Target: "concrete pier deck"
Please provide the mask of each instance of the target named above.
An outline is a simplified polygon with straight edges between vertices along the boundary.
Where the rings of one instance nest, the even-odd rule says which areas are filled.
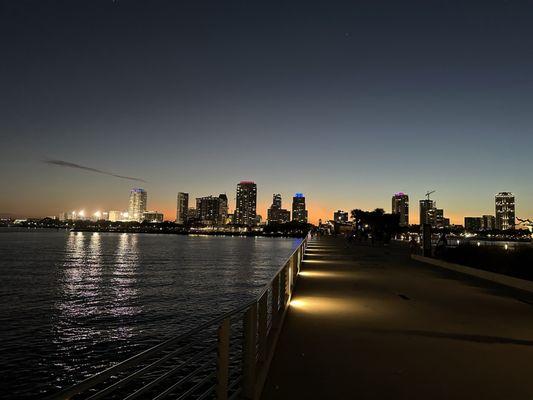
[[[411,260],[405,249],[392,247],[376,248],[358,245],[348,246],[344,239],[322,238],[310,242],[263,390],[263,399],[494,399],[533,399],[533,298],[527,294]]]

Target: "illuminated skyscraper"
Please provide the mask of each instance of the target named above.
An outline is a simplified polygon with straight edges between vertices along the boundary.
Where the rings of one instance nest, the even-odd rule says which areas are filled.
[[[257,193],[257,187],[255,183],[250,181],[242,181],[237,185],[236,202],[236,206],[234,216],[235,223],[239,225],[252,226],[256,224],[256,215]]]
[[[515,198],[513,194],[509,192],[501,192],[495,195],[495,207],[496,229],[501,230],[505,230],[514,229],[515,225]]]
[[[306,209],[305,200],[305,196],[301,193],[296,193],[293,198],[292,209],[292,221],[307,223],[308,218],[308,214]]]
[[[273,201],[271,207],[267,211],[267,223],[285,223],[290,221],[290,211],[288,210],[282,209],[282,199],[280,194],[273,194]]]
[[[419,205],[420,203],[420,216],[419,221],[420,219],[420,225],[429,224],[433,226],[435,225],[435,206],[433,200],[420,200]]]
[[[219,195],[219,225],[225,225],[227,221],[228,213],[228,199],[226,194],[224,193]]]
[[[135,188],[130,191],[128,215],[130,221],[142,222],[144,213],[147,209],[147,192],[143,189],[139,188]]]
[[[273,200],[272,204],[271,209],[281,209],[282,207],[282,199],[281,194],[273,194]]]
[[[196,198],[196,207],[198,222],[204,225],[212,226],[221,224],[220,212],[221,210],[221,200],[219,197],[209,196],[205,196],[207,197]]]
[[[181,224],[183,225],[187,223],[188,217],[189,197],[188,193],[179,192],[177,196],[177,205],[176,222],[177,224]]]
[[[408,195],[400,192],[395,194],[392,198],[392,214],[399,214],[400,218],[399,222],[400,226],[409,226],[409,199]]]

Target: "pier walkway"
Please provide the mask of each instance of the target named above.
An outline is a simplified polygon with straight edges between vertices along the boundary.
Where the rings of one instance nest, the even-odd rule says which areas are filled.
[[[405,249],[393,247],[376,248],[353,244],[349,247],[344,239],[322,238],[310,241],[262,393],[262,399],[485,399],[533,399],[533,299],[524,293],[411,260]]]

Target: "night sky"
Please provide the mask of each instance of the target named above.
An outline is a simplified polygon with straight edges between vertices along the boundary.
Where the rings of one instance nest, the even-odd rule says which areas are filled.
[[[164,211],[166,219],[174,219],[176,192],[184,191],[195,197],[226,192],[233,210],[236,184],[241,180],[253,180],[258,184],[259,212],[264,218],[273,193],[282,193],[286,209],[294,192],[305,192],[312,221],[331,217],[335,209],[390,207],[392,193],[404,190],[411,198],[411,222],[418,222],[418,202],[427,190],[437,190],[433,197],[454,223],[462,223],[462,216],[494,213],[494,193],[509,190],[517,195],[517,217],[533,217],[533,1],[358,1],[334,2],[238,1],[134,1],[130,0],[0,1],[0,104],[1,170],[0,214],[43,216],[73,209],[126,209],[129,190],[136,185],[148,190],[148,209]],[[49,160],[61,160],[108,173],[86,170]]]

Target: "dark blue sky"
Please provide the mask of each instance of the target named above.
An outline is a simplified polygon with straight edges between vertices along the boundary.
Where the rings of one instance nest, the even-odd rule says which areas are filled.
[[[150,208],[163,210],[171,220],[177,191],[189,191],[192,197],[227,192],[232,203],[236,183],[243,178],[257,181],[262,215],[274,192],[283,193],[286,207],[296,190],[307,194],[312,220],[329,216],[336,209],[390,207],[390,196],[399,190],[411,194],[413,222],[417,222],[415,202],[429,189],[436,189],[435,198],[455,222],[462,222],[462,216],[493,212],[493,194],[504,189],[517,193],[519,217],[533,217],[532,157],[533,151],[533,3],[528,1],[394,1],[306,2],[194,1],[1,1],[0,5],[0,132],[2,147],[0,213],[35,215],[54,214],[65,209],[125,209],[129,189],[137,183],[116,177],[42,163],[46,159],[56,159],[146,180]]]

